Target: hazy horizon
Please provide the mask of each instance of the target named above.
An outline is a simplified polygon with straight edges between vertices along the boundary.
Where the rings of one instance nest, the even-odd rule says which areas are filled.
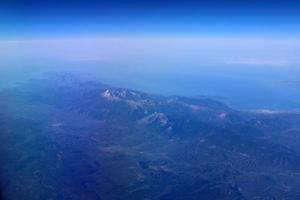
[[[21,40],[4,40],[0,41],[1,74],[2,86],[21,81],[26,77],[30,78],[37,74],[52,71],[71,71],[93,76],[102,82],[119,87],[126,87],[152,93],[167,95],[180,95],[189,96],[204,95],[217,97],[234,107],[242,109],[300,109],[299,77],[300,73],[300,40],[279,38],[234,38],[200,37],[196,38],[170,37],[161,37],[117,38],[111,37],[109,38],[81,38]]]

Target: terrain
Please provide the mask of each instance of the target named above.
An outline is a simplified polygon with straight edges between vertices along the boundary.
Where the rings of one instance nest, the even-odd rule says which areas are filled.
[[[1,144],[0,165],[2,199],[76,199],[94,200],[101,199],[160,199],[164,200],[195,199],[258,199],[262,200],[281,199],[300,199],[300,114],[295,112],[247,112],[233,109],[221,102],[205,97],[164,96],[111,86],[68,73],[51,73],[43,77],[20,83],[16,86],[0,90],[0,138]]]

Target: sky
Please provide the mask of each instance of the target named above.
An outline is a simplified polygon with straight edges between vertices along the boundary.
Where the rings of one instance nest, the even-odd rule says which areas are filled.
[[[86,37],[114,36],[123,37],[159,37],[166,36],[197,37],[201,36],[228,37],[287,37],[298,38],[300,31],[299,16],[300,2],[291,0],[222,0],[196,1],[188,0],[182,1],[172,0],[111,0],[107,1],[97,0],[42,0],[2,0],[0,3],[0,23],[1,29],[0,36],[3,38],[15,38]]]
[[[289,0],[221,0],[199,1],[153,0],[149,1],[119,0],[96,1],[90,0],[0,0],[0,88],[29,77],[36,73],[54,70],[73,70],[95,75],[102,81],[112,85],[126,87],[154,93],[185,95],[201,95],[216,96],[227,99],[234,106],[241,108],[284,108],[300,109],[300,2]]]

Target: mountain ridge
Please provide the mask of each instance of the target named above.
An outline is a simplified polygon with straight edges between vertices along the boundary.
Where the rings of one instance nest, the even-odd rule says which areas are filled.
[[[300,174],[300,115],[285,113],[268,114],[239,111],[215,100],[184,97],[155,95],[128,89],[113,87],[87,79],[82,79],[71,74],[58,75],[31,80],[16,87],[1,92],[1,96],[5,96],[6,100],[1,102],[7,111],[1,111],[0,127],[2,132],[0,138],[3,143],[1,150],[1,187],[4,195],[17,199],[82,199],[257,199],[295,199],[299,198]],[[42,188],[40,182],[47,186]],[[14,192],[14,188],[18,188],[18,192]]]

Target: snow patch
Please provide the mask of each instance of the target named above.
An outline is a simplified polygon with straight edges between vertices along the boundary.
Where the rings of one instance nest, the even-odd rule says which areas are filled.
[[[119,97],[118,97],[113,94],[111,90],[107,89],[108,90],[105,90],[102,94],[103,97],[109,100],[119,100]]]
[[[162,126],[165,126],[169,124],[169,120],[168,119],[165,115],[164,113],[155,112],[145,117],[140,120],[140,123],[145,124],[150,124],[156,122],[160,122],[158,123]]]
[[[219,118],[222,119],[226,118],[227,114],[227,113],[224,112],[219,114]]]

